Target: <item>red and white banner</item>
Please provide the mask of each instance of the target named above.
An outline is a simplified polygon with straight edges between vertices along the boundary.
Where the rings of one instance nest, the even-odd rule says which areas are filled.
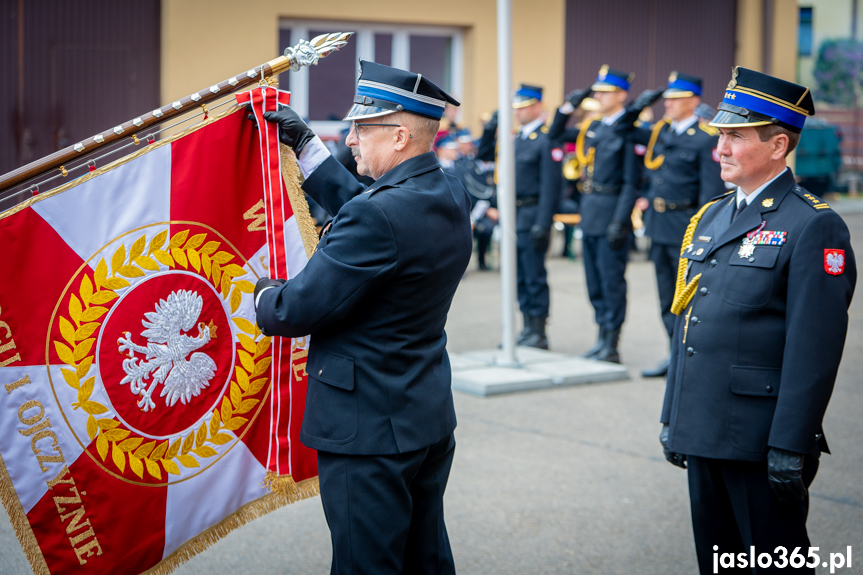
[[[70,183],[0,217],[0,265],[5,271],[0,287],[0,495],[35,573],[74,574],[166,573],[231,530],[268,511],[317,492],[316,454],[298,441],[305,396],[308,339],[265,338],[256,327],[252,291],[259,276],[294,277],[303,267],[311,250],[308,220],[291,208],[292,193],[303,197],[294,177],[285,186],[275,128],[264,121],[258,131],[241,108]],[[249,95],[258,116],[288,96],[271,88],[258,88]]]

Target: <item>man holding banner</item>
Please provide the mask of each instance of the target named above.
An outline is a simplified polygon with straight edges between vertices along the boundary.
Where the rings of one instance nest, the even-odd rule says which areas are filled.
[[[304,271],[291,280],[261,279],[256,286],[257,323],[266,334],[284,336],[312,334],[307,367],[309,378],[306,408],[300,440],[317,451],[322,502],[333,540],[332,573],[455,573],[443,515],[443,496],[453,458],[455,420],[444,326],[454,292],[469,262],[472,246],[469,197],[459,181],[444,174],[430,149],[446,104],[460,104],[423,76],[363,60],[354,104],[344,119],[354,122],[346,141],[357,160],[358,172],[376,181],[366,190],[332,156],[299,116],[287,106],[264,117],[278,123],[280,140],[293,148],[306,181],[302,188],[334,217],[325,225],[320,244]]]

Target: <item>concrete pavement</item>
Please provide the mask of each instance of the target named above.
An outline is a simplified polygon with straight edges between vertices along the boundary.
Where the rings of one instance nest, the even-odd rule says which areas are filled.
[[[686,473],[664,461],[657,437],[664,380],[640,378],[641,369],[653,366],[667,351],[667,340],[660,321],[652,267],[643,256],[635,256],[627,272],[630,305],[621,343],[621,355],[632,379],[484,398],[455,394],[458,421],[456,457],[446,496],[447,521],[458,573],[482,575],[537,574],[667,575],[697,573],[689,518]],[[854,567],[836,573],[863,573],[863,433],[863,391],[859,375],[863,370],[863,303],[859,294],[854,303],[845,357],[824,426],[834,455],[824,457],[813,487],[809,524],[812,541],[823,556],[853,546]],[[318,498],[291,505],[239,529],[176,571],[180,575],[223,573],[323,574],[329,571],[330,541]],[[455,352],[494,348],[500,338],[499,275],[495,272],[476,272],[473,263],[457,294],[448,322],[449,349]],[[552,351],[577,355],[596,339],[579,260],[550,259],[549,274],[552,290],[552,318],[548,329]],[[4,513],[0,510],[0,575],[17,575],[31,572]],[[863,212],[846,214],[858,254],[863,254]]]

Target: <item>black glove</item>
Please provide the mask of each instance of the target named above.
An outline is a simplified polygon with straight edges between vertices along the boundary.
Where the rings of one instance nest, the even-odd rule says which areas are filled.
[[[261,291],[268,287],[273,286],[277,287],[283,285],[287,281],[283,279],[271,279],[266,277],[264,278],[260,278],[256,283],[253,294],[254,301],[256,310],[257,306],[258,296]]]
[[[649,89],[643,91],[627,108],[628,109],[640,111],[656,102],[662,95],[666,87],[661,87],[653,91]]]
[[[780,501],[803,501],[808,492],[803,480],[804,455],[778,448],[770,448],[767,458],[767,472],[770,485],[774,493]]]
[[[288,106],[280,105],[278,111],[264,112],[264,119],[269,122],[277,123],[278,127],[279,141],[287,145],[292,148],[297,156],[301,153],[307,143],[314,138],[315,134],[293,109]]]
[[[541,253],[545,253],[548,249],[550,237],[550,230],[548,227],[536,224],[530,228],[530,239],[535,251]]]
[[[670,451],[667,446],[669,434],[669,426],[664,424],[661,431],[659,438],[663,448],[663,452],[665,457],[668,462],[678,467],[686,469],[686,455],[681,454]]]
[[[566,99],[574,108],[578,108],[581,103],[588,97],[592,90],[589,87],[588,89],[576,90],[572,91],[567,95]]]
[[[498,110],[495,110],[492,114],[488,122],[485,124],[484,129],[485,130],[495,131],[498,126]]]
[[[629,234],[629,229],[619,221],[612,221],[608,226],[606,232],[606,238],[612,249],[616,251],[625,247]]]

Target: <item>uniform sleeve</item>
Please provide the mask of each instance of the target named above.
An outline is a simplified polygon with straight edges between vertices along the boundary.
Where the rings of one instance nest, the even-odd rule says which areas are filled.
[[[486,125],[480,138],[477,144],[477,159],[486,162],[493,162],[496,158],[496,128],[491,128]]]
[[[280,287],[268,290],[261,295],[257,311],[258,324],[267,334],[288,337],[297,337],[327,328],[344,319],[363,302],[365,296],[389,278],[397,267],[397,245],[388,219],[383,211],[375,202],[359,200],[347,204],[338,214],[329,233],[324,236],[321,247],[311,258],[303,271]]]
[[[849,232],[843,220],[834,212],[827,210],[816,214],[804,228],[790,260],[787,284],[786,338],[777,404],[767,445],[799,453],[811,452],[832,392],[845,341],[848,323],[848,310],[856,283],[856,262],[851,248]],[[844,270],[836,276],[825,270],[826,251],[844,250]]]
[[[540,160],[540,172],[539,201],[535,224],[541,225],[546,228],[551,226],[553,216],[558,205],[562,188],[562,161],[563,153],[561,149],[556,147],[549,137],[545,137]],[[555,160],[554,153],[555,149],[559,150],[559,160]]]
[[[552,141],[560,143],[560,142],[564,141],[563,138],[566,131],[566,125],[571,115],[565,114],[558,109],[555,113],[553,120],[549,128],[547,135]]]
[[[302,185],[302,189],[307,193],[322,207],[331,215],[337,214],[343,205],[355,196],[361,193],[365,188],[340,162],[330,155],[312,172]]]
[[[700,179],[699,198],[699,205],[704,205],[713,198],[721,195],[727,191],[720,174],[720,164],[714,159],[714,152],[718,143],[718,139],[712,136],[701,148],[699,160]]]
[[[631,214],[639,193],[639,185],[643,163],[641,157],[636,154],[634,148],[634,143],[630,137],[631,131],[622,137],[625,137],[622,154],[624,154],[623,163],[624,174],[621,192],[619,196],[612,220],[620,222],[629,227],[631,226]]]

